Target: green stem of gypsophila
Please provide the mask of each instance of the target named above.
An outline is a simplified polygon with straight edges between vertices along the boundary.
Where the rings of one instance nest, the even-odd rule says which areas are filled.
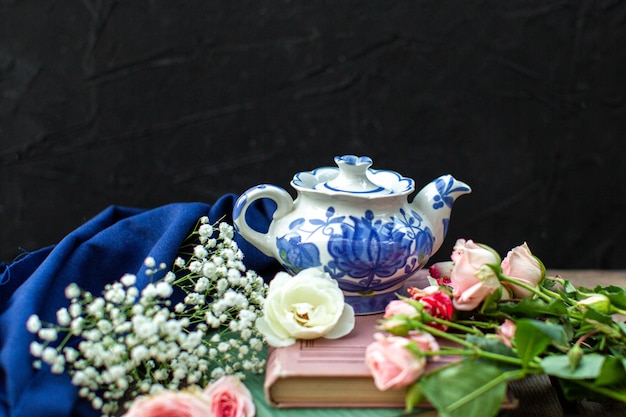
[[[503,281],[509,282],[513,284],[528,290],[530,291],[545,301],[550,302],[552,298],[542,292],[537,288],[528,284],[522,282],[514,278],[508,277],[504,275],[500,275],[500,279]]]
[[[58,344],[57,349],[57,351],[61,351],[69,341],[72,336],[70,329],[65,330],[64,328],[63,330],[68,332],[66,334],[62,341]]]

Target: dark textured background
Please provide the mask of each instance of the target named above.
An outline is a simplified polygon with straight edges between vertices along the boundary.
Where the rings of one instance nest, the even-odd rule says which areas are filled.
[[[461,236],[490,244],[502,253],[525,240],[550,268],[626,268],[626,191],[623,159],[626,148],[626,1],[349,1],[331,2],[303,1],[66,1],[4,0],[0,2],[0,141],[0,260],[11,261],[23,248],[29,251],[54,243],[110,204],[150,208],[173,201],[214,201],[224,193],[238,193],[266,181],[286,187],[295,172],[332,164],[333,155],[348,153],[372,156],[375,168],[395,169],[421,185],[448,171],[473,186],[474,193],[457,200],[447,240],[436,258],[447,259],[455,239]]]

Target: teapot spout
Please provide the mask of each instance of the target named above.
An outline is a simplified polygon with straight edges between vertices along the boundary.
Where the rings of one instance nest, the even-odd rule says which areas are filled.
[[[448,174],[440,177],[436,179],[419,191],[411,204],[414,209],[419,213],[431,224],[434,238],[433,247],[431,256],[440,248],[447,232],[453,203],[460,196],[471,192],[471,188],[465,183],[455,179],[453,176]]]

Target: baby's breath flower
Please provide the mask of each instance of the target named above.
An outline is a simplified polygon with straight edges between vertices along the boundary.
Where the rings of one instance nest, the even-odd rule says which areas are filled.
[[[189,264],[188,268],[193,274],[197,274],[201,272],[203,267],[203,263],[199,261],[195,260]]]
[[[205,276],[201,276],[195,284],[194,291],[198,293],[203,293],[207,291],[209,287],[210,283],[210,282]]]
[[[206,248],[202,245],[196,245],[194,249],[194,256],[199,259],[205,259],[208,255],[209,254]]]
[[[232,226],[227,223],[223,222],[219,224],[219,229],[220,237],[223,239],[232,239],[234,236],[234,230]]]
[[[76,298],[80,296],[80,288],[74,283],[70,283],[65,289],[65,297],[70,300]]]
[[[126,274],[125,274],[121,277],[120,281],[124,286],[128,287],[132,287],[136,282],[136,275],[128,273]]]
[[[185,260],[181,257],[177,257],[174,262],[174,266],[179,268],[183,268],[185,265]]]
[[[217,284],[217,288],[218,292],[223,293],[227,289],[229,284],[227,279],[222,278],[218,280]]]
[[[62,326],[66,327],[69,326],[72,321],[70,314],[65,307],[63,307],[58,310],[57,311],[57,323]]]
[[[35,357],[41,357],[44,348],[42,344],[38,342],[34,341],[30,343],[29,349],[31,354]]]
[[[150,256],[144,259],[144,265],[148,268],[154,268],[156,264],[156,262],[154,258]]]
[[[73,303],[69,306],[68,310],[72,318],[76,318],[80,316],[82,314],[83,310],[81,305],[77,303]]]
[[[28,318],[26,325],[28,331],[32,333],[37,333],[41,328],[41,322],[39,318],[35,313]]]
[[[211,376],[213,379],[217,379],[225,375],[225,372],[223,368],[219,367],[217,367],[211,372]]]
[[[56,340],[58,336],[58,331],[54,328],[41,328],[37,333],[38,337],[43,340],[48,342],[52,342]]]
[[[209,224],[203,224],[198,228],[199,236],[207,238],[211,236],[213,233],[213,227]]]
[[[73,363],[79,358],[80,352],[73,348],[69,347],[64,347],[63,352],[65,356],[66,361],[69,363]]]
[[[172,294],[173,293],[173,289],[170,284],[164,281],[163,281],[156,283],[156,294],[160,297],[166,299],[164,298],[169,298]]]
[[[164,277],[164,281],[170,284],[171,284],[175,281],[176,277],[176,276],[172,271],[168,271]]]
[[[87,305],[87,313],[91,315],[96,317],[100,317],[103,315],[103,311],[105,304],[105,302],[103,298],[97,297],[99,298],[94,299],[91,303]]]
[[[204,304],[205,300],[205,296],[194,292],[189,294],[185,297],[185,304],[190,305],[199,305]]]
[[[53,348],[49,346],[44,348],[41,354],[41,357],[43,361],[49,364],[53,363],[57,355],[57,351]]]

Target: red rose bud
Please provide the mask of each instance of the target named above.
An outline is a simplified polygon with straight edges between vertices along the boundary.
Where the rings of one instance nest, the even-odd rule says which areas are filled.
[[[429,273],[430,277],[436,281],[438,285],[445,285],[449,286],[451,282],[450,277],[452,271],[454,267],[454,263],[451,261],[444,261],[433,264],[429,269]]]
[[[449,295],[442,291],[436,286],[430,286],[423,289],[412,287],[408,290],[412,300],[415,300],[424,306],[424,312],[433,317],[445,320],[450,320],[454,311],[452,301]],[[446,330],[447,326],[433,322],[428,323],[428,325],[441,330]]]

